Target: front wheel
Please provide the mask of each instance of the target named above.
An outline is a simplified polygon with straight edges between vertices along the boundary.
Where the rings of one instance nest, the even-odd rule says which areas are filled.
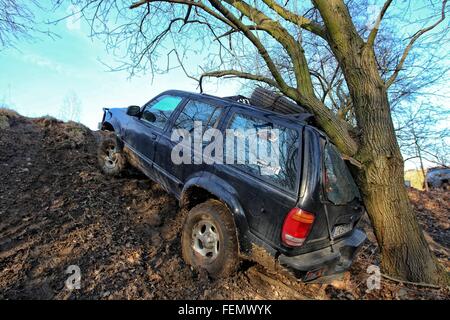
[[[108,138],[101,143],[98,150],[98,159],[99,165],[102,171],[106,174],[112,176],[116,176],[120,174],[124,170],[126,163],[126,159],[124,154],[119,151],[116,140],[112,138]]]
[[[236,233],[236,228],[230,212],[224,204],[217,200],[210,200],[198,205],[191,209],[184,223],[182,235],[182,249],[183,257],[186,263],[198,269],[205,269],[212,278],[221,278],[229,276],[236,271],[239,263],[238,243]]]

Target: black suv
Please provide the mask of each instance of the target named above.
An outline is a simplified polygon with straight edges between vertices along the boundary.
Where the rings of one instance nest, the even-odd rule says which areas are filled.
[[[450,174],[450,168],[441,167],[438,167],[434,168],[427,169],[426,180],[429,188],[441,188],[444,190],[448,190],[449,188]]]
[[[181,207],[189,210],[183,228],[181,241],[183,257],[188,264],[198,268],[205,268],[213,278],[227,276],[236,270],[241,257],[258,262],[269,268],[286,271],[304,281],[310,281],[319,277],[341,273],[349,268],[356,253],[366,239],[366,233],[355,227],[365,210],[358,189],[341,155],[323,132],[308,123],[302,115],[285,115],[231,99],[173,90],[160,94],[142,107],[132,106],[128,108],[106,109],[100,126],[102,130],[115,132],[115,138],[104,140],[99,150],[99,162],[104,172],[113,175],[120,173],[127,162],[138,169],[178,199]],[[215,129],[225,136],[223,146],[235,136],[226,134],[228,130],[255,130],[258,139],[243,144],[244,156],[238,161],[228,164],[218,162],[196,161],[196,154],[208,146],[203,141],[198,148],[189,143],[191,154],[182,156],[194,161],[176,165],[172,158],[174,149],[181,141],[173,141],[173,132],[178,128],[190,133],[194,132],[196,120],[204,125],[202,130]],[[279,162],[275,168],[269,168],[269,174],[261,174],[268,164],[263,161],[251,161],[251,152],[262,148],[254,145],[264,141],[271,151],[278,155]],[[230,147],[223,151],[224,157],[230,156]],[[267,134],[268,129],[276,133]]]

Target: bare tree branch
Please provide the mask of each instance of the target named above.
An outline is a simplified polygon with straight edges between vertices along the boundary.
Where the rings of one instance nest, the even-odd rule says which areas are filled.
[[[378,33],[379,28],[383,19],[385,14],[392,2],[392,0],[387,0],[384,4],[377,18],[375,25],[371,31],[368,37],[367,44],[369,46],[373,46],[375,39]]]
[[[217,71],[207,72],[202,74],[199,81],[200,87],[201,92],[203,92],[202,82],[204,77],[209,77],[222,78],[222,77],[239,78],[246,79],[256,81],[263,82],[273,87],[278,87],[278,86],[277,82],[272,79],[259,75],[251,74],[246,72],[242,72],[237,70],[223,70],[221,71]]]
[[[269,34],[277,41],[281,44],[288,54],[294,67],[297,85],[297,89],[305,95],[314,95],[313,87],[306,59],[301,45],[279,22],[269,18],[268,16],[261,11],[249,5],[245,1],[235,0],[223,0],[238,10],[244,15]]]
[[[9,47],[7,46],[15,47],[15,41],[22,39],[29,39],[32,35],[41,34],[54,38],[58,36],[52,32],[45,30],[39,26],[39,22],[37,18],[34,10],[39,9],[44,9],[37,0],[26,1],[14,0],[0,0],[0,50],[4,47]]]
[[[288,86],[268,52],[261,42],[241,20],[235,16],[226,8],[221,4],[221,1],[215,0],[208,1],[227,19],[233,24],[237,26],[242,32],[252,43],[257,49],[259,53],[263,59],[266,63],[272,75],[276,81],[279,88],[287,90]]]
[[[392,85],[398,76],[399,72],[402,70],[404,63],[414,44],[421,36],[430,31],[436,27],[445,20],[446,16],[445,8],[446,9],[447,0],[443,0],[442,5],[441,18],[433,24],[428,27],[422,29],[415,33],[415,34],[411,39],[409,43],[405,49],[402,55],[398,64],[390,78],[387,81],[385,85],[387,89]]]
[[[215,18],[232,27],[235,28],[235,25],[231,23],[230,22],[229,20],[224,18],[219,14],[212,10],[208,7],[201,1],[187,0],[141,0],[141,1],[133,3],[130,7],[130,9],[134,9],[139,7],[147,3],[156,2],[164,2],[178,4],[187,5],[190,7],[194,6],[200,8],[207,13]]]
[[[315,22],[303,16],[297,14],[291,11],[280,5],[274,0],[262,0],[269,8],[273,10],[287,21],[293,23],[301,28],[311,32],[321,37],[322,38],[326,38],[324,27],[318,23]]]

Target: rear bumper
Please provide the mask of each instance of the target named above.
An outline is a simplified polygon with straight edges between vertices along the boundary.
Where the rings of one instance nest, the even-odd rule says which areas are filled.
[[[295,277],[304,281],[310,281],[322,276],[327,276],[341,273],[349,269],[355,256],[367,238],[366,234],[361,229],[355,229],[351,235],[334,244],[333,246],[333,250],[329,247],[319,250],[296,256],[289,257],[281,254],[278,259],[281,266],[285,268],[290,273],[294,275]]]

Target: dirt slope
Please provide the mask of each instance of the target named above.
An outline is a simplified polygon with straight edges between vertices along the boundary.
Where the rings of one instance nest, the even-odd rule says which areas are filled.
[[[269,273],[259,266],[248,262],[243,263],[241,270],[231,279],[213,281],[203,272],[195,272],[183,263],[180,254],[180,233],[183,216],[174,198],[166,194],[158,185],[139,175],[128,174],[118,179],[108,179],[98,171],[95,153],[99,135],[76,123],[63,123],[51,118],[27,119],[9,111],[0,110],[0,299],[28,298],[37,299],[240,299],[310,299],[449,298],[447,289],[426,289],[413,286],[401,286],[394,282],[382,280],[382,289],[366,294],[367,266],[378,260],[376,245],[368,242],[350,273],[345,274],[344,279],[333,284],[302,284],[283,276]],[[448,263],[449,232],[448,227],[448,195],[441,202],[421,198],[419,193],[412,193],[421,219],[434,242],[441,261]],[[81,268],[81,289],[70,291],[65,288],[66,270],[72,264]]]

